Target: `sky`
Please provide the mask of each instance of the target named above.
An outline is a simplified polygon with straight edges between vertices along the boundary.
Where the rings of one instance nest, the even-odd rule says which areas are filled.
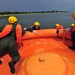
[[[75,0],[0,0],[0,12],[8,11],[12,11],[10,12],[15,11],[21,11],[24,12],[22,11],[26,12],[39,11],[50,11],[54,10],[67,11],[75,11]]]

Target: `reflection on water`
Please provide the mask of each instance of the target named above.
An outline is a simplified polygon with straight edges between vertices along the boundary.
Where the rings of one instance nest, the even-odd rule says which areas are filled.
[[[26,14],[18,15],[14,15],[18,18],[18,22],[24,27],[30,27],[35,21],[39,21],[41,25],[41,28],[50,28],[55,27],[56,22],[57,23],[61,23],[60,24],[66,27],[70,27],[71,23],[74,23],[74,19],[71,17],[72,13],[71,12],[68,12],[64,13],[49,13],[45,14],[47,13],[41,14]],[[2,25],[6,25],[8,23],[7,18],[1,18],[0,21],[0,27]]]

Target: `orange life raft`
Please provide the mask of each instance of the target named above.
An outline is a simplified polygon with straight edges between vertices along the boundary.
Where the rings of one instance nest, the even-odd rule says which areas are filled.
[[[2,62],[3,61],[2,65],[0,65],[0,75],[7,75],[5,74],[10,75],[75,75],[75,55],[74,51],[71,50],[64,44],[62,39],[60,38],[62,36],[63,30],[59,30],[60,33],[58,34],[56,33],[56,29],[43,29],[41,30],[37,30],[38,35],[37,33],[37,35],[32,32],[33,33],[29,32],[25,32],[27,33],[22,37],[23,42],[23,46],[19,49],[19,54],[20,52],[21,57],[20,61],[16,64],[16,72],[15,74],[11,74],[10,69],[8,65],[8,62],[11,61],[11,58],[7,55],[1,58]],[[60,37],[57,37],[59,36],[60,34]]]
[[[28,39],[41,38],[47,38],[45,37],[49,38],[47,37],[51,38],[50,37],[54,38],[57,37],[61,37],[62,33],[66,30],[64,29],[58,29],[60,30],[54,29],[40,29],[42,30],[37,30],[37,33],[39,34],[36,35],[33,33],[27,31],[26,33],[22,38],[22,40]]]

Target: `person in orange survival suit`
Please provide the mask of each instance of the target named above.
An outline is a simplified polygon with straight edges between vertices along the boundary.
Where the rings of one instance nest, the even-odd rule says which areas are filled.
[[[70,49],[75,49],[75,22],[71,31],[71,36],[72,42],[72,46],[69,46]],[[75,10],[72,14],[72,17],[75,21]]]
[[[12,59],[13,60],[9,62],[9,65],[11,73],[13,73],[14,75],[15,71],[15,64],[20,60],[20,56],[18,50],[19,47],[20,49],[21,45],[21,38],[23,34],[24,34],[26,30],[29,31],[33,32],[31,31],[36,32],[30,29],[26,28],[23,29],[21,25],[17,23],[17,18],[15,16],[11,16],[8,18],[8,22],[11,23],[5,26],[0,27],[0,58],[5,55],[5,53],[9,54],[9,55]],[[0,60],[1,63],[3,61],[1,60]]]
[[[58,38],[59,36],[59,29],[63,29],[64,27],[61,25],[57,23],[55,26],[57,27],[54,27],[58,30],[56,31]]]
[[[72,46],[69,46],[70,49],[75,49],[75,24],[72,24],[73,27],[72,28],[70,31],[71,33],[72,42]]]
[[[73,30],[74,24],[75,23],[71,24],[70,32]]]

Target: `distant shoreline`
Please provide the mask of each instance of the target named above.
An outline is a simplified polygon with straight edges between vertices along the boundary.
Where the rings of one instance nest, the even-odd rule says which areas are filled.
[[[70,12],[68,11],[56,11],[52,10],[54,11],[38,11],[26,12],[17,12],[19,11],[12,12],[8,11],[4,12],[0,12],[0,15],[4,15],[13,14],[29,14],[42,13],[52,13],[65,12]]]
[[[30,14],[42,14],[55,13],[66,13],[70,11],[46,11],[34,12],[12,12],[6,11],[8,12],[0,12],[0,19],[3,18],[7,18],[12,15],[22,15],[25,14],[23,15]]]

